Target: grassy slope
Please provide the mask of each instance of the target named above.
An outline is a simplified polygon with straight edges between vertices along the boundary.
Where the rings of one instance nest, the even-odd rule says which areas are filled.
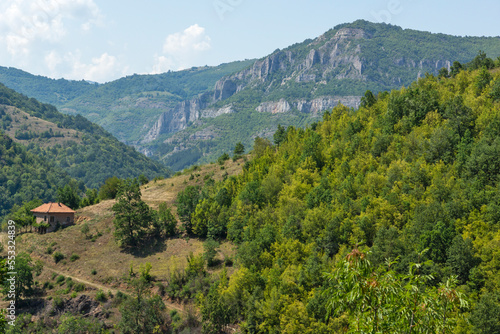
[[[81,141],[81,137],[85,134],[81,132],[73,129],[64,129],[58,128],[56,124],[33,116],[17,108],[9,106],[6,106],[6,113],[12,117],[12,127],[4,132],[12,139],[12,140],[26,146],[30,143],[32,143],[44,148],[51,147],[57,144],[61,145],[66,142],[73,141],[80,145]],[[16,139],[15,136],[16,130],[24,131],[23,129],[27,129],[25,131],[31,131],[38,134],[51,130],[55,133],[60,132],[64,135],[64,137],[40,138],[34,138],[30,140]]]
[[[76,216],[76,225],[67,228],[56,232],[43,235],[32,233],[21,235],[17,237],[18,251],[29,251],[34,260],[38,259],[44,261],[45,269],[41,276],[34,278],[42,284],[46,281],[54,282],[51,277],[54,272],[92,283],[84,293],[93,295],[97,287],[104,286],[114,293],[118,290],[127,291],[121,278],[128,275],[131,262],[136,272],[148,261],[152,264],[151,273],[155,276],[157,281],[165,282],[172,270],[185,268],[186,258],[191,251],[196,255],[203,252],[203,241],[198,239],[180,238],[171,238],[156,246],[134,252],[125,252],[120,249],[113,237],[113,213],[111,209],[115,201],[109,200],[95,205],[78,210]],[[201,167],[194,171],[190,170],[181,175],[151,183],[142,187],[142,197],[152,208],[157,208],[159,203],[165,201],[175,211],[174,203],[177,193],[189,185],[203,185],[205,175],[211,175],[216,181],[221,180],[225,171],[230,175],[238,174],[242,170],[243,160],[235,162],[228,160],[223,171],[217,163]],[[232,243],[226,242],[221,245],[218,257],[222,258],[235,255]],[[80,232],[82,223],[88,223],[90,228],[90,234],[103,233],[94,243]],[[51,244],[54,252],[59,251],[67,257],[56,265],[52,255],[47,254],[47,249]],[[61,289],[56,283],[55,288],[48,291],[48,296],[59,294]],[[69,259],[72,254],[77,254],[81,257],[72,263]],[[191,174],[195,175],[195,179],[189,180]],[[178,306],[169,303],[171,309]],[[5,242],[5,233],[1,239]],[[92,275],[92,270],[96,270],[96,274]],[[222,269],[215,267],[215,272]],[[62,297],[68,298],[69,294]],[[229,273],[233,272],[230,267]]]

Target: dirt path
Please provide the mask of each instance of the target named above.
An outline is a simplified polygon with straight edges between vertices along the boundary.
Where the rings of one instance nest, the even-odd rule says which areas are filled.
[[[70,277],[74,281],[93,287],[97,289],[100,289],[105,292],[111,291],[112,295],[116,295],[120,290],[113,288],[108,287],[104,285],[86,280],[69,274],[65,272],[49,267],[45,263],[44,268],[57,274],[62,275],[66,277]],[[184,309],[178,305],[171,302],[163,298],[163,301],[168,309],[175,309],[182,314],[186,314],[185,313]]]

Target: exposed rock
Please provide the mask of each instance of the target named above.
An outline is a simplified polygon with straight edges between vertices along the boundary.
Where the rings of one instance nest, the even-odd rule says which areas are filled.
[[[292,104],[294,108],[302,112],[307,113],[317,114],[322,112],[333,108],[339,104],[342,104],[346,106],[355,108],[359,107],[361,96],[336,96],[334,97],[324,97],[315,99],[308,101],[303,99],[295,101]]]
[[[256,111],[261,112],[266,112],[274,114],[288,112],[291,108],[289,104],[285,99],[282,99],[276,102],[264,102],[259,105],[256,109]]]
[[[206,109],[201,111],[201,117],[204,118],[214,118],[221,115],[236,112],[232,109],[232,105],[228,105],[228,106],[223,107],[216,110],[212,109]]]

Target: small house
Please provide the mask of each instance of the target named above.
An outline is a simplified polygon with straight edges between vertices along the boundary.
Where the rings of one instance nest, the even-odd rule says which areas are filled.
[[[46,203],[30,211],[34,214],[36,220],[36,224],[38,227],[38,232],[43,233],[51,232],[60,227],[64,227],[73,224],[74,222],[75,211],[65,205],[61,203]]]

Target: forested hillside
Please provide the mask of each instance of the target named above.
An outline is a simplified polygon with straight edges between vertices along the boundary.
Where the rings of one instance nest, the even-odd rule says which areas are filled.
[[[232,276],[221,275],[199,302],[206,333],[217,333],[229,324],[240,323],[243,332],[254,333],[500,333],[500,215],[500,71],[480,66],[478,70],[449,72],[441,71],[440,77],[429,75],[400,90],[374,95],[367,91],[358,111],[340,105],[323,115],[323,120],[304,130],[293,127],[279,128],[274,137],[274,144],[257,137],[253,150],[254,158],[246,163],[243,173],[199,191],[191,188],[198,204],[190,210],[178,211],[188,231],[200,238],[229,239],[238,245],[237,260],[239,268]]]
[[[97,188],[108,178],[114,176],[123,178],[136,177],[143,174],[149,178],[168,176],[169,172],[165,166],[149,159],[132,148],[120,142],[109,133],[97,125],[92,123],[80,115],[74,116],[65,115],[58,112],[54,106],[41,103],[33,98],[29,98],[10,89],[0,84],[0,103],[2,110],[0,116],[1,126],[6,131],[14,132],[13,139],[26,146],[28,151],[45,158],[65,170],[71,177],[84,182],[88,188]],[[6,106],[15,107],[21,111],[16,111]],[[11,130],[14,126],[16,131]]]
[[[30,152],[23,146],[14,142],[0,130],[0,165],[1,169],[0,178],[0,218],[8,213],[14,204],[20,205],[24,202],[30,201],[34,199],[41,199],[45,201],[54,201],[59,187],[64,187],[71,179],[62,169],[49,162],[45,159]]]

